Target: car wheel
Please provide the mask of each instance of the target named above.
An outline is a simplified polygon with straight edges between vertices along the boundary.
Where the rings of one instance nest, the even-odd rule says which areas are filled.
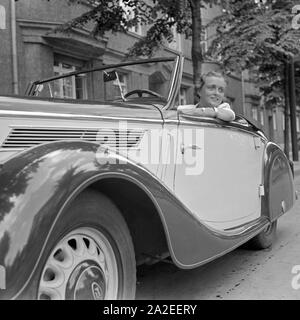
[[[277,225],[277,220],[268,225],[264,230],[252,239],[247,242],[246,246],[247,248],[256,250],[265,249],[271,247],[274,241],[276,235]]]
[[[136,265],[133,244],[126,222],[115,205],[106,196],[94,191],[83,191],[73,202],[69,208],[57,222],[54,231],[50,236],[51,244],[46,247],[39,269],[39,273],[37,289],[37,298],[50,300],[54,299],[79,300],[93,299],[97,300],[108,299],[131,299],[135,298],[136,278]]]

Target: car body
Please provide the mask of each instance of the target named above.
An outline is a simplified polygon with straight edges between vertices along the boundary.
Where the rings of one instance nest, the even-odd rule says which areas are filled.
[[[281,149],[245,118],[237,116],[235,121],[229,122],[176,112],[176,102],[183,70],[183,57],[177,56],[151,59],[106,66],[91,70],[78,71],[32,83],[25,97],[0,97],[0,263],[3,282],[0,299],[133,299],[135,294],[136,266],[170,258],[178,268],[191,269],[213,260],[245,243],[251,243],[259,248],[269,247],[272,243],[278,218],[293,207],[295,196],[292,167]],[[80,76],[85,77],[90,90],[102,96],[102,100],[57,99],[59,89],[67,91],[69,83],[79,80]],[[123,92],[119,74],[125,70],[135,76],[135,86],[127,93]],[[100,81],[95,85],[88,82],[92,75]],[[119,97],[113,96],[112,92],[118,92]]]

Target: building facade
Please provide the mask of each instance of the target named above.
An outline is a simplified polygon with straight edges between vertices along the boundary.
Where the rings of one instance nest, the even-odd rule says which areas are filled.
[[[11,0],[0,0],[0,94],[4,95],[19,94],[24,94],[29,83],[33,81],[77,70],[96,67],[105,64],[117,63],[124,59],[128,49],[146,32],[143,25],[133,28],[126,34],[121,33],[117,34],[107,33],[104,37],[94,38],[89,35],[89,30],[74,30],[68,34],[53,32],[53,28],[78,16],[90,8],[85,4],[69,5],[66,0],[19,0],[15,2]],[[263,128],[267,135],[273,140],[282,145],[283,141],[283,109],[265,110],[257,90],[247,78],[247,75],[230,75],[227,95],[232,107],[237,114],[245,115],[259,127]],[[178,104],[188,104],[193,103],[193,91],[191,51],[191,41],[178,34],[174,33],[174,41],[166,46],[156,55],[163,56],[175,55],[178,50],[185,56],[185,64],[182,83],[178,98]],[[78,98],[87,99],[91,97],[98,98],[109,93],[103,92],[97,88],[97,79],[74,78],[71,82],[57,83],[57,96],[68,98]],[[141,83],[147,86],[159,82],[163,75],[157,76],[152,79],[146,77],[141,70],[139,75],[120,69],[120,83],[124,92],[130,87],[134,87]],[[217,7],[208,8],[202,11],[203,24],[205,24],[219,12]],[[205,52],[214,31],[212,27],[203,32],[202,48]],[[213,69],[218,69],[220,65],[212,63],[204,63],[202,67],[203,72]],[[300,130],[300,124],[299,120],[298,130]]]

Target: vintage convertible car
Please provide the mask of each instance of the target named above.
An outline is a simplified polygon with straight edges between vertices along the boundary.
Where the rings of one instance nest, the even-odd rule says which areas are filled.
[[[25,97],[0,97],[0,299],[133,299],[135,295],[137,265],[168,259],[182,269],[196,268],[244,244],[261,249],[271,246],[276,231],[277,219],[291,208],[295,201],[292,166],[280,148],[272,142],[256,127],[244,118],[237,116],[236,121],[226,122],[217,119],[177,113],[177,100],[183,68],[183,57],[176,56],[102,66],[92,70],[80,70],[32,83]],[[127,93],[124,88],[124,76],[127,75]]]

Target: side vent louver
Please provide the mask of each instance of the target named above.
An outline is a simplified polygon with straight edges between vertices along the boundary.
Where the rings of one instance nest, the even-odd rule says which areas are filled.
[[[135,147],[137,147],[142,137],[144,132],[143,130],[131,129],[123,130],[106,128],[108,129],[87,129],[65,128],[29,128],[19,127],[17,128],[12,128],[5,140],[2,144],[1,148],[20,149],[24,149],[41,144],[54,141],[67,140],[80,140],[96,142],[100,144],[104,144],[110,147],[120,149],[125,149]]]

